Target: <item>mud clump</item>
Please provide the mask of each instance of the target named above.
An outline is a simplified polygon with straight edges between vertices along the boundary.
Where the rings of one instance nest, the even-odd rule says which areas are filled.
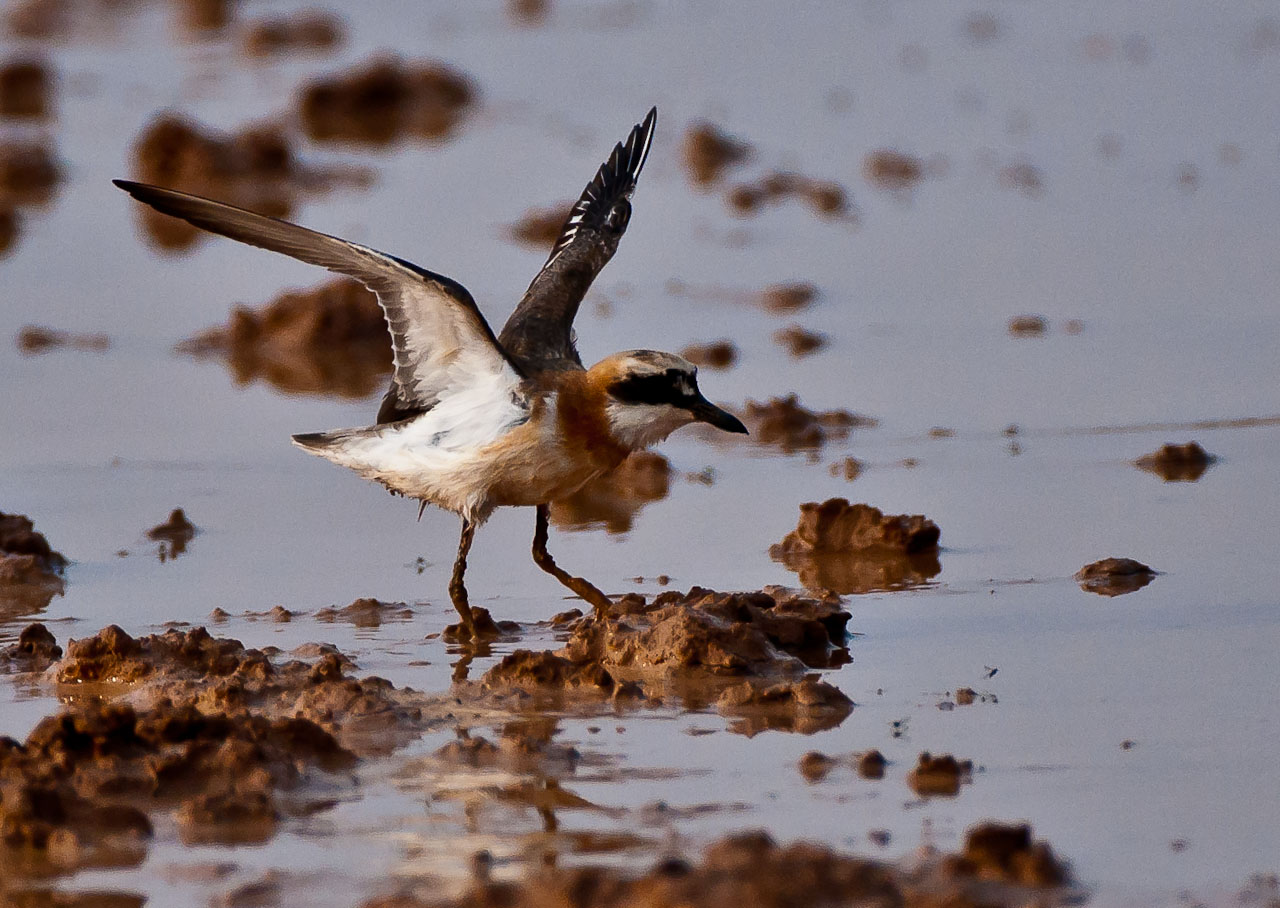
[[[12,248],[18,238],[20,227],[18,214],[12,206],[0,199],[0,256]]]
[[[236,306],[226,326],[215,327],[179,344],[177,350],[200,358],[217,357],[225,359],[239,385],[262,379],[278,389],[294,393],[365,397],[376,391],[392,367],[392,356],[385,318],[373,294],[354,281],[339,277],[309,290],[287,291],[258,309]]]
[[[837,727],[852,711],[855,704],[835,686],[820,680],[815,673],[800,680],[765,684],[747,680],[725,689],[715,703],[721,713],[736,718],[728,730],[749,737],[769,729],[810,735]]]
[[[182,508],[173,509],[165,522],[151,528],[146,534],[147,538],[160,543],[159,556],[161,561],[175,558],[186,552],[187,546],[198,532],[197,528],[186,517]]]
[[[51,108],[52,79],[48,68],[43,62],[33,59],[14,59],[0,63],[0,118],[18,120],[40,120],[47,117]]]
[[[863,171],[868,182],[880,189],[889,190],[904,190],[912,187],[923,179],[925,172],[924,164],[919,158],[892,150],[879,150],[868,155],[864,162]]]
[[[337,142],[372,145],[386,145],[405,137],[439,141],[450,137],[476,102],[476,92],[470,80],[459,72],[441,63],[408,64],[395,58],[380,58],[344,73],[319,78],[303,87],[298,104],[301,120],[308,136],[316,142]]]
[[[39,206],[47,204],[52,198],[54,190],[62,177],[62,172],[51,150],[44,145],[29,141],[13,140],[0,142],[0,204],[16,207]]]
[[[1158,573],[1148,566],[1133,559],[1109,557],[1086,565],[1073,576],[1083,590],[1103,596],[1112,597],[1134,592],[1146,586],[1153,580]]]
[[[810,282],[793,282],[771,285],[765,288],[759,295],[764,308],[772,312],[792,312],[806,308],[819,297],[819,289]]]
[[[647,504],[665,499],[669,493],[672,469],[668,459],[654,451],[635,452],[613,470],[591,481],[571,495],[552,504],[550,517],[558,527],[580,529],[601,526],[611,535],[629,532],[638,513]]]
[[[586,692],[611,698],[621,687],[606,669],[597,663],[585,660],[575,661],[554,653],[518,650],[505,657],[484,675],[482,685],[489,689],[517,689],[533,693],[549,691],[575,693]]]
[[[107,335],[99,333],[77,333],[35,325],[27,325],[20,330],[16,338],[16,346],[23,355],[40,355],[59,348],[71,348],[77,350],[91,352],[102,352],[110,347],[110,339]]]
[[[810,331],[799,325],[793,324],[784,329],[778,330],[773,335],[774,341],[786,349],[791,356],[795,358],[803,357],[818,351],[828,344],[828,336],[822,333]]]
[[[378,677],[355,679],[344,676],[350,661],[329,648],[320,648],[316,663],[292,659],[276,665],[263,652],[228,638],[214,638],[202,627],[134,638],[117,626],[109,626],[92,637],[68,642],[67,655],[50,669],[54,680],[61,684],[104,684],[131,689],[133,701],[141,708],[150,706],[191,707],[207,714],[224,713],[234,717],[253,716],[308,719],[339,739],[344,747],[359,753],[384,753],[413,737],[425,723],[419,699]]]
[[[303,12],[289,16],[269,17],[247,24],[240,44],[246,56],[259,58],[308,53],[317,53],[334,49],[340,45],[344,38],[344,28],[342,20],[334,14],[318,11]]]
[[[764,206],[775,205],[790,199],[797,199],[805,203],[816,213],[823,217],[832,218],[850,216],[851,208],[847,190],[839,183],[814,179],[800,174],[783,171],[775,171],[754,182],[739,184],[731,189],[727,197],[728,203],[735,212],[741,215],[757,214]]]
[[[853,481],[862,473],[865,468],[864,464],[856,458],[848,456],[828,466],[828,472],[835,477],[841,477],[848,481]]]
[[[971,781],[973,769],[972,762],[967,760],[961,761],[949,754],[941,755],[936,757],[927,752],[922,752],[915,768],[908,774],[907,783],[919,797],[942,796],[953,797],[959,794],[961,785]]]
[[[970,829],[966,835],[964,850],[961,854],[946,857],[942,864],[942,872],[955,878],[974,878],[1030,887],[1056,887],[1069,883],[1068,869],[1054,854],[1047,842],[1033,840],[1030,826],[1023,824],[1014,825],[986,822]]]
[[[749,400],[739,414],[751,430],[753,440],[759,444],[779,447],[784,453],[818,449],[828,442],[844,440],[854,428],[875,426],[876,420],[844,410],[814,411],[803,407],[795,393],[785,397],[772,399],[764,403]]]
[[[0,512],[0,616],[9,617],[37,612],[45,608],[54,596],[60,594],[64,588],[62,575],[68,561],[61,553],[54,551],[43,534],[35,531],[32,521],[25,516]]]
[[[1217,459],[1196,442],[1192,441],[1182,444],[1166,443],[1156,451],[1138,458],[1133,462],[1139,468],[1158,475],[1166,482],[1193,482],[1198,480]]]
[[[805,588],[826,589],[843,594],[907,588],[925,583],[942,570],[937,553],[940,528],[922,515],[888,515],[867,504],[851,504],[844,498],[834,498],[821,503],[802,503],[799,524],[779,543],[770,547],[770,556],[798,574]]]
[[[840,762],[836,759],[817,751],[809,751],[801,757],[798,764],[798,769],[807,782],[814,783],[823,781],[835,767]]]
[[[765,831],[736,832],[706,847],[700,861],[678,857],[666,858],[642,874],[596,866],[567,867],[551,864],[529,870],[522,879],[506,882],[481,873],[461,895],[445,900],[433,891],[420,897],[406,894],[368,901],[361,908],[486,908],[503,905],[573,906],[595,908],[672,905],[700,908],[747,905],[757,908],[794,908],[803,904],[836,908],[872,905],[984,905],[993,908],[1011,908],[1070,894],[1068,873],[1044,843],[1030,841],[1024,850],[1010,850],[1010,868],[1046,861],[1044,874],[1008,871],[997,874],[995,863],[982,863],[986,825],[971,833],[964,854],[932,856],[919,867],[909,871],[889,863],[843,854],[820,844],[801,842],[779,846]],[[1063,889],[1061,893],[1046,892],[1050,887]],[[1042,860],[1029,857],[1039,850]]]
[[[357,627],[378,627],[385,622],[409,620],[413,617],[413,611],[404,603],[390,603],[371,598],[360,598],[341,608],[323,608],[314,615],[317,620],[329,623],[340,621],[350,623]]]
[[[536,248],[550,250],[560,235],[571,212],[573,202],[567,202],[529,211],[510,227],[510,236],[518,242]]]
[[[1008,331],[1011,336],[1018,337],[1041,337],[1048,331],[1048,322],[1045,317],[1038,315],[1019,315],[1011,318],[1008,323]]]
[[[0,651],[0,669],[16,672],[42,672],[62,657],[62,650],[53,634],[42,624],[34,623],[21,630],[17,643]]]
[[[174,806],[188,841],[223,842],[243,840],[246,805],[261,805],[273,818],[281,812],[275,801],[278,790],[298,787],[313,769],[336,772],[351,768],[356,759],[329,734],[307,719],[209,714],[168,703],[140,710],[128,705],[95,703],[85,708],[52,716],[39,723],[24,743],[0,738],[0,849],[8,865],[33,873],[140,862],[153,829],[149,814]]]
[[[879,750],[872,749],[861,754],[856,763],[856,769],[860,777],[869,780],[878,780],[884,777],[887,760]]]
[[[729,368],[735,364],[738,356],[738,351],[734,344],[725,338],[707,343],[689,345],[682,349],[680,355],[687,360],[697,366],[720,370]]]
[[[253,125],[231,135],[206,129],[181,116],[165,113],[152,120],[137,139],[133,151],[133,170],[140,181],[208,197],[274,217],[289,218],[301,194],[326,190],[337,181],[351,182],[353,175],[336,170],[322,170],[301,164],[285,136],[276,124]],[[190,249],[205,232],[182,220],[161,213],[147,206],[137,206],[137,214],[149,241],[162,250],[178,252]]]
[[[751,158],[752,150],[749,144],[726,134],[710,123],[698,122],[689,127],[685,135],[682,147],[682,155],[687,169],[693,182],[699,186],[706,187],[718,182],[726,170]]]

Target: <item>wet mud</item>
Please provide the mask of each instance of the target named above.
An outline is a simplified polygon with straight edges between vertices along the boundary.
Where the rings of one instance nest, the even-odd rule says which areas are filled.
[[[693,183],[698,186],[708,187],[721,180],[726,171],[749,160],[753,153],[749,144],[724,132],[709,122],[698,122],[689,127],[682,142],[681,151],[685,166]]]
[[[680,351],[680,355],[695,365],[716,370],[728,369],[736,363],[738,356],[737,348],[730,340],[721,339],[712,342],[688,345]]]
[[[239,385],[260,380],[289,393],[341,396],[355,398],[367,397],[381,387],[393,364],[385,319],[374,295],[354,281],[339,277],[307,290],[287,291],[258,309],[237,305],[226,325],[212,328],[179,344],[178,351],[202,358],[217,357],[226,361]]]
[[[750,430],[752,441],[757,444],[776,447],[788,454],[805,451],[815,451],[827,443],[846,440],[854,428],[868,428],[877,424],[874,419],[841,409],[822,411],[809,410],[801,404],[796,393],[762,403],[750,399],[738,413]]]
[[[173,559],[186,552],[187,547],[199,530],[187,518],[182,508],[172,510],[166,521],[149,529],[146,534],[147,538],[159,543],[158,555],[161,561]]]
[[[915,587],[926,583],[942,571],[938,555],[939,527],[923,515],[887,515],[870,505],[849,503],[846,499],[834,498],[821,503],[813,502],[802,504],[799,524],[779,543],[770,547],[770,556],[798,574],[805,588],[847,594]]]
[[[532,247],[549,251],[557,240],[570,214],[574,202],[565,202],[528,211],[509,229],[510,236],[519,243]]]
[[[1165,443],[1158,450],[1135,459],[1134,465],[1146,471],[1158,475],[1166,482],[1194,482],[1200,479],[1217,458],[1208,452],[1196,442],[1192,441],[1181,444]]]
[[[799,325],[794,324],[777,331],[773,334],[774,341],[785,349],[794,358],[804,357],[820,350],[826,346],[829,340],[826,334],[808,330]]]
[[[552,504],[550,514],[552,522],[559,528],[580,529],[603,527],[611,536],[629,532],[639,511],[646,505],[666,498],[669,493],[673,471],[667,458],[657,452],[641,451],[632,454],[613,470],[589,482],[575,493]]]
[[[78,333],[36,325],[27,325],[20,330],[15,341],[17,347],[23,355],[37,355],[47,353],[57,349],[66,348],[88,352],[100,352],[109,348],[111,344],[110,338],[105,334],[97,333]]]
[[[345,36],[345,26],[339,16],[324,11],[302,11],[291,15],[262,18],[245,24],[240,44],[246,56],[260,58],[307,54],[318,54],[334,50],[342,44]]]
[[[0,512],[0,617],[9,618],[36,613],[44,609],[55,595],[61,594],[64,589],[63,573],[68,561],[63,555],[52,548],[45,536],[36,530],[31,520],[26,516]]]
[[[535,905],[549,908],[613,908],[672,905],[707,908],[745,904],[759,908],[795,908],[802,905],[847,906],[910,906],[916,908],[969,905],[1014,906],[1063,902],[1073,895],[1069,870],[1046,843],[1033,838],[1029,827],[987,823],[969,829],[960,853],[929,853],[909,867],[841,853],[819,844],[802,842],[779,846],[765,831],[738,832],[711,843],[697,860],[671,855],[641,874],[602,867],[561,867],[553,865],[529,870],[519,881],[497,881],[482,872],[458,897],[446,898],[431,890],[407,891],[366,901],[362,908],[489,908],[511,905]]]
[[[970,760],[960,760],[949,754],[935,756],[927,752],[922,752],[919,756],[917,764],[907,776],[907,783],[916,794],[922,797],[939,796],[953,797],[959,794],[962,785],[972,782],[973,766]]]
[[[1016,337],[1037,337],[1042,336],[1048,331],[1048,321],[1041,315],[1019,315],[1011,318],[1008,323],[1007,330],[1010,335]]]
[[[0,256],[12,249],[20,238],[24,219],[28,210],[42,208],[50,203],[64,175],[49,145],[40,142],[24,139],[0,139]]]
[[[925,163],[917,157],[893,150],[879,150],[868,155],[864,162],[863,173],[868,182],[880,189],[901,191],[912,187],[925,177]]]
[[[289,218],[303,196],[326,191],[337,184],[367,181],[367,176],[351,169],[323,168],[306,165],[297,158],[287,133],[277,124],[252,125],[230,134],[203,127],[187,117],[163,112],[146,125],[133,146],[133,173],[137,180],[208,197],[274,217]],[[186,252],[208,234],[183,220],[165,215],[147,206],[133,207],[148,242],[164,252]]]
[[[443,63],[409,63],[394,57],[381,57],[344,71],[313,80],[302,87],[296,104],[307,137],[318,142],[382,146],[406,139],[441,141],[448,138],[460,127],[477,103],[477,90],[469,78]]]
[[[851,217],[853,213],[848,191],[840,183],[812,178],[801,174],[785,171],[774,171],[755,181],[738,184],[730,189],[726,197],[729,206],[737,215],[746,216],[758,214],[764,209],[791,200],[798,200],[821,217],[834,219]]]
[[[1084,566],[1073,576],[1082,590],[1108,597],[1114,597],[1134,592],[1150,584],[1158,573],[1145,564],[1129,558],[1108,557]]]
[[[46,119],[52,112],[53,77],[47,65],[41,60],[34,58],[14,58],[0,63],[0,119],[20,121],[38,121]]]
[[[341,608],[332,607],[321,609],[315,613],[316,620],[328,623],[343,622],[362,628],[373,628],[389,622],[406,621],[413,617],[413,611],[403,602],[392,603],[370,598],[360,598]]]

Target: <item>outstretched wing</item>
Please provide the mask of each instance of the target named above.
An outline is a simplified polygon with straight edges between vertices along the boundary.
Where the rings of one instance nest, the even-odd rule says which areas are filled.
[[[375,293],[385,315],[393,343],[394,371],[390,389],[377,416],[379,423],[395,421],[430,409],[447,389],[458,389],[495,377],[507,378],[513,390],[520,382],[520,373],[499,345],[469,292],[457,282],[376,250],[280,220],[185,193],[124,180],[114,180],[115,185],[164,214],[177,217],[205,230],[310,263],[355,278]]]
[[[652,108],[641,124],[635,125],[625,143],[618,143],[574,206],[548,259],[499,335],[502,348],[527,372],[581,365],[573,340],[572,324],[580,303],[595,277],[613,255],[630,219],[630,199],[649,151],[656,124],[656,108]]]

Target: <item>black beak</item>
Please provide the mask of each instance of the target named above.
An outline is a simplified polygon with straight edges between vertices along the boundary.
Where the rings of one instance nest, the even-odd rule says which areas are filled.
[[[711,403],[700,395],[687,407],[695,419],[727,432],[743,434],[750,434],[744,424],[736,417]]]

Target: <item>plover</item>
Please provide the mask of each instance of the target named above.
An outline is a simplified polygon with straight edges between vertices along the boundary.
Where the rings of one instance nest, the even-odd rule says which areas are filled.
[[[393,375],[373,426],[291,436],[295,445],[419,502],[419,518],[428,502],[461,515],[462,528],[448,591],[468,636],[476,632],[464,579],[467,555],[477,528],[500,506],[535,506],[534,562],[602,613],[611,601],[594,585],[559,568],[547,549],[549,503],[573,493],[590,480],[618,466],[631,453],[657,443],[682,426],[699,421],[729,432],[746,433],[739,419],[708,401],[698,390],[695,366],[675,354],[648,350],[625,350],[584,369],[575,346],[572,322],[591,283],[615,252],[631,216],[630,200],[650,149],[656,123],[656,107],[615,148],[575,203],[550,254],[498,336],[493,333],[469,292],[455,281],[394,256],[326,234],[193,195],[125,180],[113,182],[141,202],[206,230],[350,276],[374,291],[387,319],[394,353]]]

